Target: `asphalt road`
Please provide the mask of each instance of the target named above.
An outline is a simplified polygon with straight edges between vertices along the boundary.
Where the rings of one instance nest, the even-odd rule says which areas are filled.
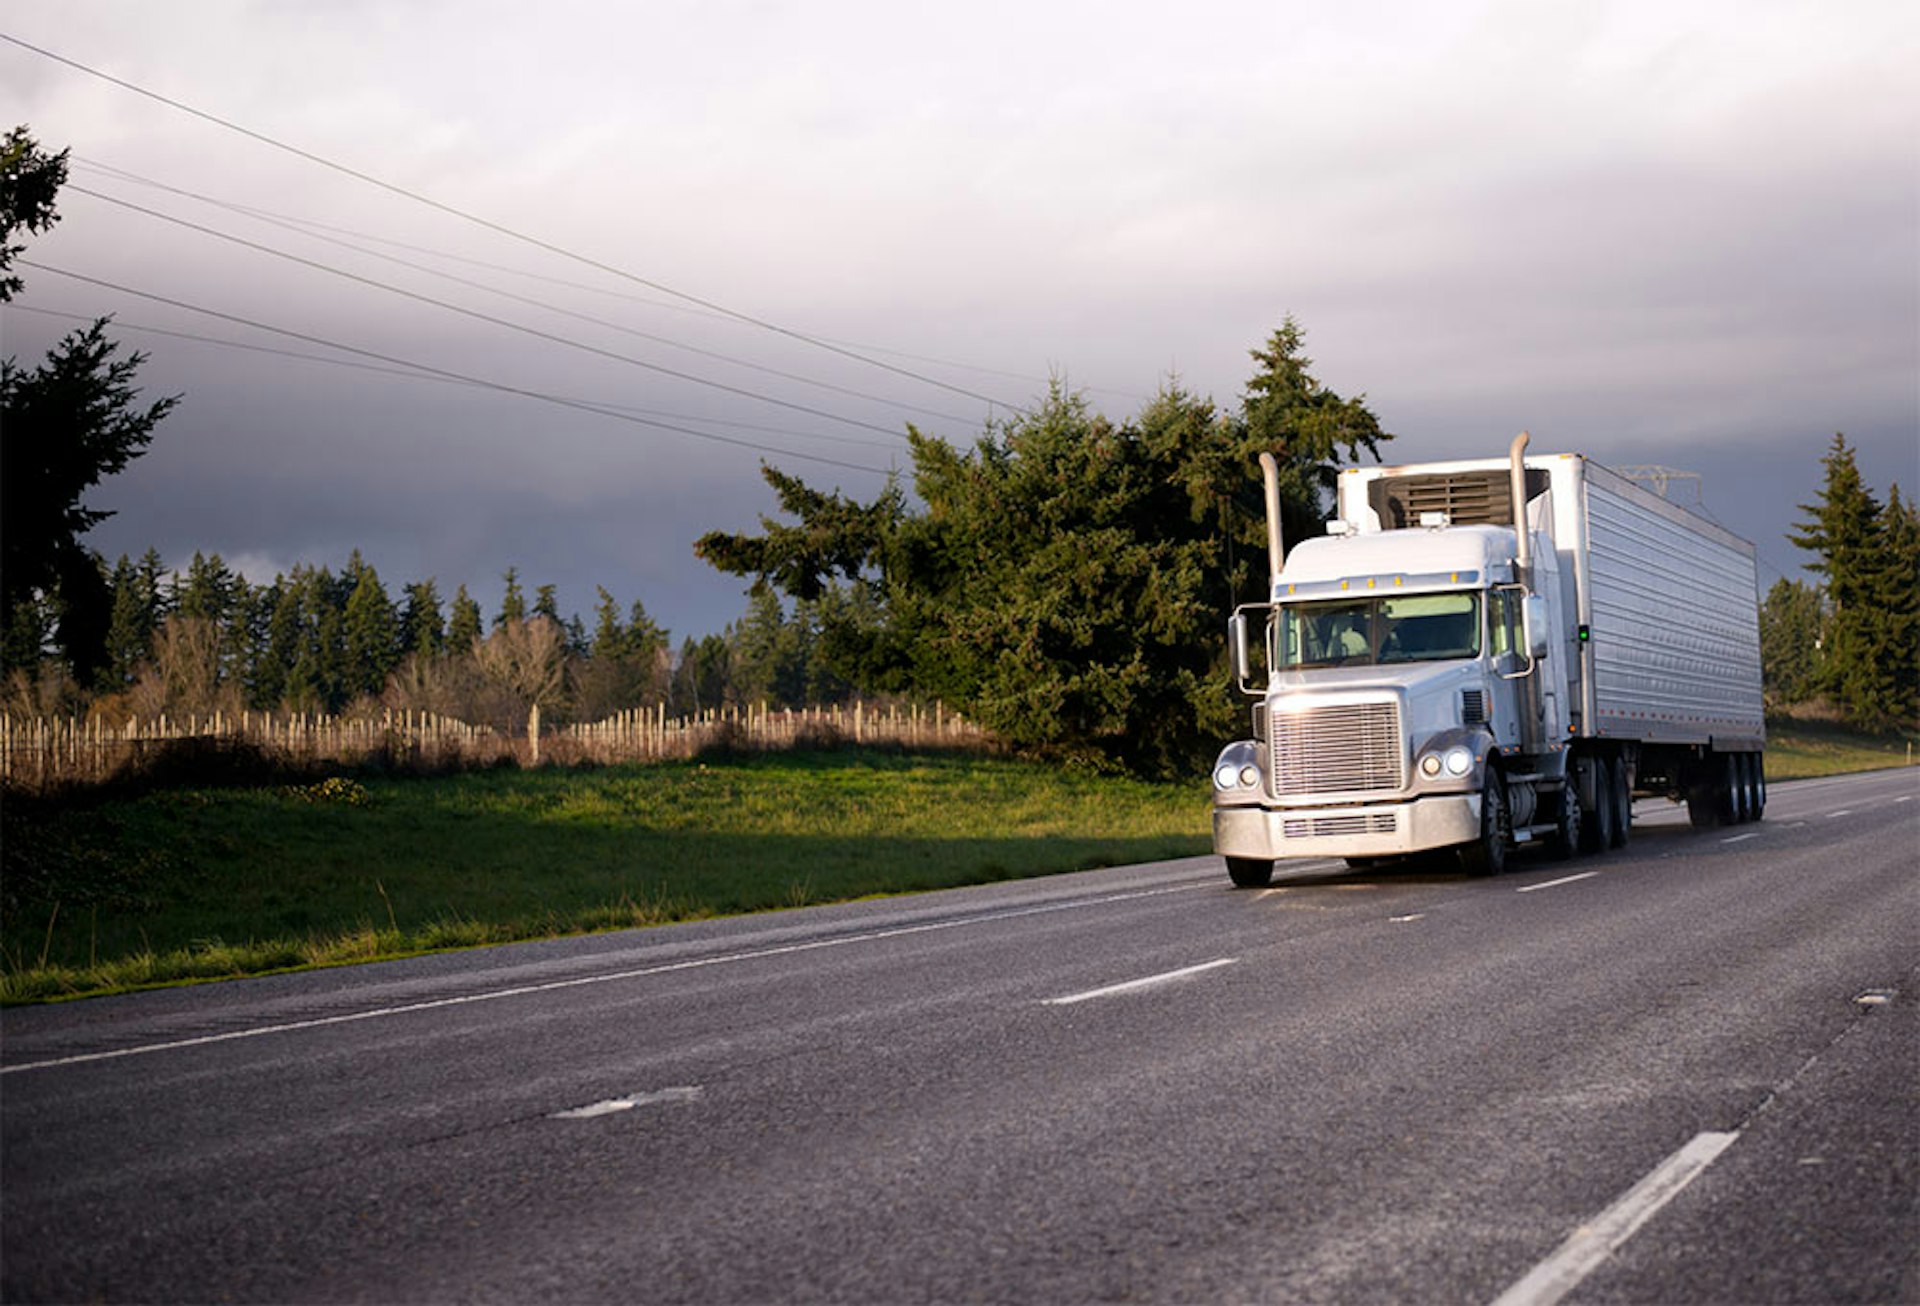
[[[1232,891],[1217,859],[1203,858],[876,902],[0,1013],[0,1293],[7,1301],[1198,1301],[1425,1302],[1811,1302],[1920,1300],[1920,770],[1775,786],[1764,823],[1698,833],[1665,804],[1644,804],[1628,850],[1562,864],[1524,858],[1497,880],[1410,869],[1288,879],[1265,891]]]

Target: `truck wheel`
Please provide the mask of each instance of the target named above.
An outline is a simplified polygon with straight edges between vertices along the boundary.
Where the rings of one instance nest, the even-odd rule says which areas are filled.
[[[1739,755],[1741,772],[1741,791],[1743,802],[1743,821],[1759,821],[1764,803],[1761,770],[1761,756],[1757,753],[1744,753]]]
[[[1722,824],[1738,824],[1748,820],[1745,783],[1744,754],[1725,754],[1721,783],[1722,789],[1721,810]]]
[[[1460,846],[1459,863],[1467,874],[1477,876],[1494,876],[1504,871],[1512,832],[1511,816],[1504,783],[1497,771],[1489,769],[1483,790],[1480,835],[1474,842]]]
[[[1615,848],[1625,848],[1631,839],[1632,810],[1632,793],[1628,778],[1627,762],[1624,758],[1610,759],[1608,766],[1611,801],[1614,809],[1614,819],[1610,845]]]
[[[1690,822],[1695,828],[1713,828],[1732,823],[1732,808],[1731,761],[1729,755],[1710,753],[1693,773],[1689,782],[1686,798]]]
[[[1269,860],[1228,857],[1224,860],[1231,880],[1236,888],[1258,888],[1268,886],[1271,882],[1275,864]]]
[[[1753,819],[1758,820],[1763,819],[1767,798],[1767,788],[1764,757],[1764,753],[1755,753],[1753,757],[1753,764],[1757,799]]]
[[[1582,850],[1589,853],[1599,853],[1611,846],[1615,837],[1614,824],[1615,811],[1611,788],[1613,772],[1609,759],[1603,756],[1593,758],[1593,787],[1595,803],[1582,839]]]
[[[1588,848],[1589,836],[1584,826],[1578,792],[1573,776],[1569,774],[1566,782],[1558,792],[1555,829],[1547,844],[1549,855],[1556,860],[1565,860]],[[1600,810],[1605,810],[1604,803]]]

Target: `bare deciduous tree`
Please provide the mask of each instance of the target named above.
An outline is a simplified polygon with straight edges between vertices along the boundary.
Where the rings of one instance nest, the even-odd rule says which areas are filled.
[[[527,712],[527,731],[532,761],[538,763],[541,708],[556,706],[561,701],[566,679],[566,635],[561,625],[549,618],[537,615],[529,619],[509,618],[501,622],[487,638],[476,642],[472,655],[483,680],[507,694]]]

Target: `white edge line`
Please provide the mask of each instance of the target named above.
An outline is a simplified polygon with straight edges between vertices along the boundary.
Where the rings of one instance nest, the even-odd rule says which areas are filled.
[[[1044,1000],[1047,1005],[1068,1005],[1102,997],[1135,991],[1175,981],[1196,974],[1237,963],[1238,958],[1224,958],[1151,976],[1115,984],[1076,994]]]
[[[1588,871],[1545,882],[1521,887],[1515,890],[1520,893],[1526,893],[1558,886],[1594,877],[1601,873],[1597,871]]]
[[[1853,814],[1852,809],[1843,809],[1832,812],[1826,814],[1826,819],[1834,819],[1851,815]]]
[[[1748,832],[1724,838],[1720,842],[1723,844],[1729,844],[1759,837],[1758,832]]]
[[[697,1086],[670,1088],[600,1101],[586,1106],[549,1113],[551,1119],[586,1119],[623,1112],[642,1106],[661,1104],[682,1104],[698,1101],[703,1091]]]
[[[913,935],[1073,909],[1146,898],[1211,886],[1211,880],[1036,906],[985,915],[892,928],[841,937],[700,958],[599,975],[594,975],[304,1020],[0,1067],[0,1076],[42,1069],[55,1068],[330,1026],[502,999],[569,989]]]
[[[1702,1132],[1676,1151],[1592,1221],[1576,1229],[1555,1252],[1495,1299],[1491,1306],[1553,1306],[1690,1183],[1739,1137],[1737,1132]]]

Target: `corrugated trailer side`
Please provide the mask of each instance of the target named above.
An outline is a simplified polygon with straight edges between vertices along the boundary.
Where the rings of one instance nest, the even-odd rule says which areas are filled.
[[[1694,744],[1751,750],[1765,741],[1757,615],[1758,597],[1754,549],[1750,543],[1593,462],[1581,460],[1585,534],[1584,618],[1589,625],[1586,733],[1653,744]]]

